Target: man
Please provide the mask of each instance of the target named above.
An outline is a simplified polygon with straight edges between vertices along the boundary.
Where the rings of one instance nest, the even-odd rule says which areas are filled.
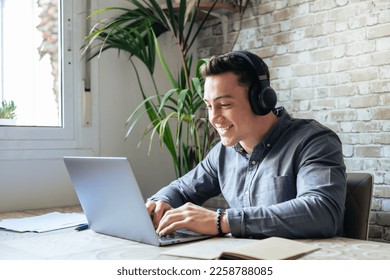
[[[305,238],[328,237],[342,234],[342,230],[346,189],[346,175],[341,142],[334,132],[313,120],[293,119],[283,107],[276,108],[276,95],[269,83],[269,73],[267,65],[255,54],[245,51],[236,51],[224,55],[212,57],[202,68],[202,74],[205,78],[204,99],[208,109],[209,121],[220,134],[220,142],[209,153],[203,161],[191,171],[162,189],[148,200],[146,205],[151,215],[158,234],[165,235],[178,229],[185,228],[202,234],[221,235],[229,233],[236,237],[262,238],[269,236],[277,236],[289,238]],[[208,199],[222,193],[230,208],[223,210],[213,211],[200,206]]]

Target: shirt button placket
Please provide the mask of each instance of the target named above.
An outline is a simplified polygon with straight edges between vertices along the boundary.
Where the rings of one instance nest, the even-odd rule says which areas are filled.
[[[247,178],[246,185],[244,191],[244,203],[247,207],[251,206],[250,199],[250,187],[251,182],[252,174],[255,173],[255,168],[254,168],[257,163],[257,161],[255,160],[251,160],[249,163],[248,172],[246,178]]]
[[[248,188],[245,188],[244,193],[244,205],[245,207],[249,207],[250,205],[250,194]]]

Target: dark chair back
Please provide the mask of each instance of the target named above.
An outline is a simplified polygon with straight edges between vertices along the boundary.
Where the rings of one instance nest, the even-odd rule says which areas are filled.
[[[369,222],[373,187],[373,178],[371,174],[367,173],[347,173],[347,190],[344,220],[344,236],[349,238],[366,240],[368,237]]]

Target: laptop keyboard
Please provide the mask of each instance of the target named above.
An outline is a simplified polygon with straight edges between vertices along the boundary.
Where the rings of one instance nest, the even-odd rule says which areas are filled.
[[[171,233],[167,235],[159,237],[160,240],[163,241],[168,241],[179,240],[185,238],[197,236],[199,236],[199,234],[192,232],[177,231],[172,233]]]

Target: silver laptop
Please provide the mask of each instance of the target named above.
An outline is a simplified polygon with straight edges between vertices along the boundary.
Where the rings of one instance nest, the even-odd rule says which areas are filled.
[[[125,157],[64,157],[64,161],[76,193],[88,221],[89,227],[95,232],[149,244],[157,246],[161,246],[197,240],[211,237],[191,232],[183,231],[164,237],[159,237],[156,233],[151,219],[147,210],[141,193],[129,162]]]

